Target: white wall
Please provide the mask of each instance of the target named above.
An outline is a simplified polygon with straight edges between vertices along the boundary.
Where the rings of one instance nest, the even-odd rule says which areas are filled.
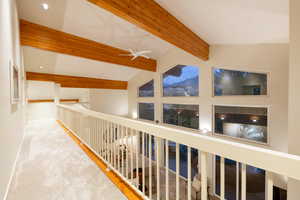
[[[4,199],[17,155],[23,136],[23,102],[15,105],[11,105],[10,100],[10,87],[9,64],[10,60],[19,67],[22,79],[24,78],[23,67],[21,60],[21,55],[19,37],[19,31],[18,18],[15,0],[1,0],[0,3],[0,92],[0,163],[0,199]],[[21,81],[21,95],[23,98],[23,81]]]
[[[156,120],[162,121],[162,103],[195,104],[200,104],[200,110],[199,116],[200,124],[200,129],[205,129],[212,130],[212,105],[216,104],[254,106],[270,106],[270,122],[269,126],[270,142],[270,146],[261,146],[263,147],[286,152],[288,148],[287,127],[288,103],[288,82],[289,46],[284,44],[272,44],[268,45],[216,45],[211,47],[210,59],[208,62],[204,62],[178,49],[172,50],[169,54],[158,60],[158,73],[148,72],[142,72],[129,81],[129,115],[132,117],[136,115],[137,109],[137,102],[155,102],[155,116]],[[260,72],[266,72],[270,73],[269,88],[270,95],[266,97],[212,97],[212,69],[213,67]],[[191,65],[200,67],[200,97],[161,97],[161,73],[178,64]],[[137,98],[137,88],[153,78],[155,81],[155,98]],[[281,176],[276,182],[277,185],[285,187],[285,182]]]
[[[54,99],[56,94],[55,93],[55,83],[53,82],[32,81],[27,81],[27,95],[28,99],[34,99],[38,100],[45,99]],[[80,101],[86,102],[88,101],[89,93],[89,89],[81,88],[59,88],[59,95],[60,99],[80,99]]]
[[[60,86],[56,92],[56,86],[54,82],[31,81],[26,81],[27,85],[27,99],[33,100],[54,99],[58,95],[60,99],[78,99],[83,103],[89,102],[89,89],[79,88],[60,88]],[[31,103],[27,105],[26,115],[26,119],[29,121],[33,120],[52,119],[56,119],[56,107],[54,103]]]
[[[90,108],[95,111],[104,113],[117,115],[124,116],[128,116],[128,91],[126,90],[116,90],[96,89],[91,89],[90,92]]]
[[[26,81],[27,83],[27,98],[33,100],[50,99],[54,99],[55,95],[54,84],[53,82],[32,81]]]
[[[299,76],[300,72],[300,11],[299,13],[300,7],[300,0],[291,0],[290,3],[290,50],[289,83],[289,153],[293,154],[300,155],[299,140],[300,142],[300,125],[299,121],[300,111],[300,88],[299,90],[300,82]],[[300,190],[299,192],[300,185],[300,181],[289,179],[288,188],[288,200],[298,200],[300,195]]]
[[[60,88],[60,99],[79,99],[81,103],[82,102],[89,102],[89,89],[81,88]]]

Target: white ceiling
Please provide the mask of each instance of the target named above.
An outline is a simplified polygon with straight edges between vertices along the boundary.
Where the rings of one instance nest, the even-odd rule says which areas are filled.
[[[155,0],[159,3],[198,35],[211,44],[235,44],[268,43],[287,43],[289,40],[289,17],[288,0],[228,0],[224,1],[216,0]],[[84,0],[18,0],[20,17],[35,23],[41,24],[73,34],[119,48],[140,50],[151,49],[153,52],[150,56],[157,59],[165,54],[174,47],[166,42],[152,35],[124,20]],[[101,62],[48,52],[28,47],[24,47],[25,54],[24,58],[25,66],[28,71],[34,71],[74,75],[119,80],[128,80],[140,71],[139,70]],[[42,10],[41,3],[49,3],[49,11]],[[45,67],[41,70],[39,66]]]
[[[160,5],[166,9],[173,15],[210,44],[246,44],[269,43],[289,43],[289,0],[156,0]]]
[[[112,80],[120,80],[127,81],[137,74],[140,70],[128,67],[121,66],[113,64],[91,60],[67,55],[54,53],[55,52],[46,51],[30,47],[23,47],[25,65],[27,71],[33,72],[48,73],[74,76],[78,76],[94,78],[102,78]],[[40,66],[44,67],[40,70]]]
[[[149,57],[157,58],[166,54],[168,50],[174,47],[166,42],[152,35],[124,20],[84,0],[19,0],[18,5],[20,14],[20,18],[82,37],[123,49],[146,50],[153,50]],[[60,74],[82,76],[115,80],[129,80],[141,70],[102,62],[49,52],[27,47],[23,47],[25,52],[24,61],[26,70],[29,71]],[[41,8],[41,4],[45,2],[49,4],[49,10],[45,11]],[[43,69],[38,68],[43,65]]]

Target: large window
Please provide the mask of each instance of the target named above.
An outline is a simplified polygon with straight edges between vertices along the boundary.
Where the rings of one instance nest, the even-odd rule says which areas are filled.
[[[187,163],[188,157],[188,150],[186,145],[181,145],[180,143],[179,148],[179,152],[180,160],[179,158],[180,175],[186,178],[188,177],[188,161]],[[176,143],[174,142],[169,141],[168,143],[169,155],[169,160],[167,161],[164,162],[168,162],[169,168],[171,170],[175,172],[176,172]],[[193,178],[198,172],[198,150],[193,148],[191,148],[191,177]]]
[[[229,159],[225,159],[225,196],[226,200],[236,200],[241,199],[241,164],[239,164],[235,161]],[[265,171],[261,169],[247,165],[246,168],[246,200],[265,200]],[[215,193],[220,196],[220,157],[216,155],[215,162]]]
[[[213,69],[214,79],[214,95],[216,96],[220,96],[243,95],[267,95],[267,74],[259,73],[255,73],[239,71],[220,69]]]
[[[154,97],[154,80],[152,80],[148,82],[140,87],[139,88],[138,93],[139,97]]]
[[[144,133],[144,157],[145,155],[148,159],[149,157],[149,147],[150,137],[151,139],[151,158],[152,160],[156,160],[155,156],[156,156],[155,142],[154,138],[155,137],[148,134]],[[140,144],[139,151],[140,149],[140,154],[143,154],[143,134],[141,131],[139,134],[139,140]]]
[[[183,65],[177,65],[163,74],[163,96],[169,97],[170,96],[198,96],[199,94],[199,69],[198,67]]]
[[[138,109],[139,119],[142,119],[154,121],[154,103],[138,103]]]
[[[163,104],[163,122],[167,124],[170,124],[185,127],[194,129],[198,129],[199,127],[199,106],[197,105],[192,105],[172,104]]]
[[[214,106],[214,131],[215,133],[232,137],[245,139],[258,142],[264,143],[268,142],[267,128],[268,124],[268,112],[267,108],[257,107],[246,107],[224,106]]]

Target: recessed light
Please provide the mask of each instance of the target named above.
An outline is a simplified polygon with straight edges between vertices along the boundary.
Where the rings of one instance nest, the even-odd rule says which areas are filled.
[[[49,9],[49,5],[46,3],[44,3],[43,2],[42,7],[44,10],[48,10]]]
[[[38,68],[42,69],[45,67],[41,66]]]

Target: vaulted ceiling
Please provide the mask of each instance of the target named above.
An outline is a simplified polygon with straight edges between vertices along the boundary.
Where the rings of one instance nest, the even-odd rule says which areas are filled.
[[[233,0],[220,1],[218,0],[156,0],[161,6],[167,10],[200,37],[210,44],[236,44],[271,43],[285,43],[289,42],[289,19],[288,0],[253,0],[249,1]],[[170,50],[176,47],[147,32],[140,28],[85,0],[18,0],[20,18],[55,29],[122,49],[152,50],[151,58],[158,59],[163,56]],[[61,54],[45,51],[30,47],[23,47],[24,51],[24,58],[26,70],[36,72],[54,73],[58,74],[117,80],[129,80],[141,70],[127,67],[120,67],[117,65]],[[46,11],[41,8],[42,3],[49,3],[49,10]]]

